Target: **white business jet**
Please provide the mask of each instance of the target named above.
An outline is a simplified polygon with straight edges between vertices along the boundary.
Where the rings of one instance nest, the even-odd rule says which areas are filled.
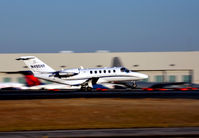
[[[34,56],[22,56],[22,57],[15,59],[18,60],[23,60],[33,73],[35,77],[46,80],[62,84],[73,86],[80,86],[81,89],[85,91],[90,91],[93,87],[93,85],[98,84],[109,83],[117,81],[133,81],[140,80],[148,78],[148,75],[143,74],[141,73],[129,71],[129,70],[123,67],[102,68],[91,68],[87,69],[81,68],[66,69],[58,71],[56,71],[43,62],[41,60]]]

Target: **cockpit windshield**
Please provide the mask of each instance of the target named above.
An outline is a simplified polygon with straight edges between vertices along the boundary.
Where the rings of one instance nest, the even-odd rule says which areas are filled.
[[[130,71],[126,68],[122,67],[120,70],[122,71],[120,72],[124,72],[129,73]]]

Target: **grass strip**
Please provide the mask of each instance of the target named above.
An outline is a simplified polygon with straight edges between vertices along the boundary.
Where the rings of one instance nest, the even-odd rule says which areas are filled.
[[[178,127],[199,126],[199,100],[187,99],[130,99],[108,98],[102,99],[98,98],[94,99],[79,98],[80,99],[54,99],[32,100],[8,100],[0,101],[0,131],[8,131],[31,130],[45,130],[68,129],[78,129],[101,128],[124,128],[147,127]]]

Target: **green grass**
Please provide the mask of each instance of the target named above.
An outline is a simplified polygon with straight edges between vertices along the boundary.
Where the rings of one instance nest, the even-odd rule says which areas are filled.
[[[100,128],[121,128],[144,127],[176,127],[195,126],[199,126],[199,100],[183,99],[115,99],[111,98],[101,99],[86,99],[80,98],[78,99],[61,99],[39,100],[8,100],[0,101],[0,131],[6,131],[29,130],[41,130],[64,129],[77,129]]]

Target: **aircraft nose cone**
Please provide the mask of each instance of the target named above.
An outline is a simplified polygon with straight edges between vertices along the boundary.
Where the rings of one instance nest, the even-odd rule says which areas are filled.
[[[143,79],[147,79],[148,77],[148,75],[144,74],[143,75]]]
[[[138,80],[147,79],[148,77],[148,75],[141,73],[135,72],[131,75],[134,76],[136,76]]]
[[[140,74],[140,78],[145,79],[149,78],[148,77],[148,75],[144,74]]]

